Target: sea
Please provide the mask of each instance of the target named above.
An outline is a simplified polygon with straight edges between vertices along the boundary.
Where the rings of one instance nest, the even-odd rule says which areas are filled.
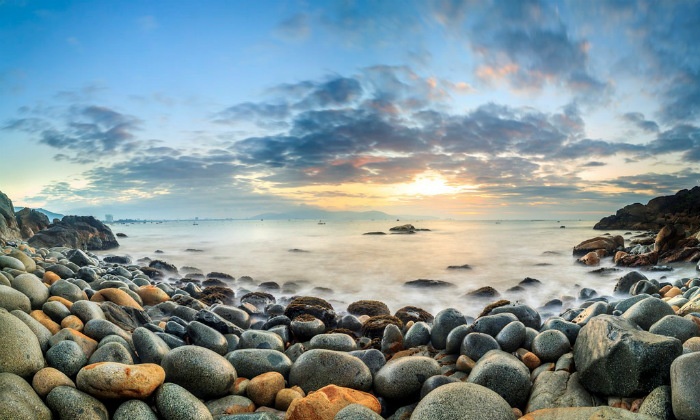
[[[553,298],[577,297],[582,287],[594,289],[600,296],[611,295],[617,279],[631,269],[626,269],[601,275],[592,272],[597,268],[614,266],[610,258],[604,259],[600,267],[589,267],[576,262],[571,249],[580,242],[607,232],[592,230],[595,221],[538,220],[468,221],[442,220],[385,220],[363,221],[271,220],[190,220],[186,221],[119,223],[110,225],[113,232],[127,235],[118,239],[121,247],[98,254],[129,255],[134,261],[145,257],[162,260],[180,267],[196,267],[206,274],[213,271],[226,273],[238,279],[243,276],[252,277],[257,284],[264,282],[295,282],[300,286],[297,295],[312,295],[326,299],[341,313],[352,302],[366,299],[383,301],[393,312],[404,306],[418,306],[434,314],[448,307],[456,308],[466,315],[476,316],[491,299],[474,299],[464,294],[484,286],[491,286],[501,294],[500,298],[525,303],[537,308]],[[673,272],[642,272],[649,278],[665,281],[696,277],[695,263],[672,264]],[[404,283],[418,279],[441,280],[455,285],[447,288],[407,288]],[[412,234],[390,234],[390,228],[407,222],[420,229],[430,229]],[[539,280],[542,284],[520,291],[508,291],[527,277]],[[240,294],[257,288],[232,282],[230,286]],[[607,231],[624,236],[628,246],[631,237],[642,232],[626,231]],[[364,235],[368,232],[385,232],[387,235]],[[468,264],[469,269],[447,269]]]

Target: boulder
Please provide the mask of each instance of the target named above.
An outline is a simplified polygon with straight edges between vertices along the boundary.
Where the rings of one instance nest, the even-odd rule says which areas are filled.
[[[22,238],[27,239],[31,237],[40,231],[49,227],[50,221],[46,215],[36,210],[27,208],[26,207],[15,213],[15,214]]]
[[[574,357],[581,384],[591,392],[602,394],[627,397],[647,393],[658,386],[668,383],[670,366],[673,360],[682,353],[682,345],[679,340],[643,331],[632,322],[621,318],[608,315],[599,315],[588,322],[581,330],[574,347]]]
[[[477,384],[488,388],[495,392],[505,399],[510,406],[521,407],[525,405],[532,385],[529,369],[517,358],[511,354],[498,350],[491,350],[480,359],[472,370],[468,378],[468,382]]]
[[[573,248],[573,255],[578,256],[584,256],[590,252],[594,252],[602,248],[609,255],[614,254],[617,249],[624,247],[624,238],[619,235],[614,236],[600,236],[586,240],[580,243]]]
[[[340,387],[333,385],[329,385],[314,392],[303,398],[299,398],[294,400],[289,407],[285,419],[288,420],[305,420],[309,419],[322,420],[333,420],[338,412],[345,407],[351,404],[360,404],[370,409],[376,413],[381,413],[381,405],[377,399],[371,394],[353,389]]]
[[[596,400],[580,383],[578,379],[578,373],[571,374],[563,370],[557,371],[546,371],[539,374],[535,380],[528,401],[526,409],[526,413],[547,408],[578,407],[592,407],[596,405]]]
[[[0,418],[5,419],[25,419],[48,420],[52,419],[52,413],[39,396],[25,380],[19,376],[11,373],[4,372],[0,374]]]
[[[85,366],[77,373],[76,384],[78,389],[96,397],[111,399],[129,398],[144,399],[150,396],[164,382],[165,372],[161,366],[149,363],[134,365],[110,362],[102,362]]]
[[[673,412],[677,419],[682,420],[693,420],[700,419],[700,383],[697,379],[697,372],[700,371],[700,353],[696,352],[679,356],[671,365],[670,372],[670,380]]]
[[[366,391],[370,390],[372,386],[372,375],[368,367],[358,358],[345,353],[331,350],[313,349],[305,352],[299,356],[292,366],[289,375],[289,385],[298,385],[306,392],[317,390],[327,385],[334,385]]]
[[[472,383],[463,383],[459,382],[441,386],[429,393],[419,402],[410,418],[414,420],[460,420],[464,419],[477,420],[512,420],[514,415],[508,402],[495,392],[483,386]]]
[[[17,241],[22,239],[19,227],[16,219],[12,202],[5,194],[0,191],[0,244],[9,241]]]
[[[28,243],[32,246],[39,248],[42,247],[47,248],[63,246],[72,248],[92,250],[105,250],[115,248],[119,246],[117,241],[110,228],[92,216],[64,216],[62,220],[41,231],[29,238]]]

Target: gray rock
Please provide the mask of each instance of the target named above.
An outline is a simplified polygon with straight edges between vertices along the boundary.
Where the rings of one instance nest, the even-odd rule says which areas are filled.
[[[527,327],[539,330],[541,323],[541,318],[539,313],[528,305],[516,303],[497,307],[492,310],[489,314],[494,315],[504,313],[511,313],[515,315],[519,321],[523,323]]]
[[[565,320],[559,317],[552,317],[547,320],[543,325],[541,331],[552,330],[556,330],[560,331],[565,334],[572,346],[575,342],[582,326]]]
[[[628,294],[632,286],[638,281],[647,279],[644,275],[636,271],[631,271],[622,277],[618,279],[616,284],[614,288],[614,293],[619,294]]]
[[[421,387],[420,394],[420,399],[422,399],[429,393],[433,391],[437,388],[444,385],[451,383],[461,382],[460,380],[454,377],[450,376],[438,375],[434,375],[429,378],[425,381]]]
[[[652,296],[645,294],[641,294],[635,296],[624,299],[614,304],[614,309],[619,311],[623,313],[633,305],[642,300]]]
[[[610,309],[609,305],[605,302],[600,301],[596,302],[589,306],[582,312],[573,319],[572,322],[581,326],[585,325],[591,320],[600,315],[609,313]]]
[[[97,341],[99,341],[110,335],[116,335],[128,341],[132,341],[132,336],[126,331],[109,321],[102,319],[93,319],[84,324],[83,334]]]
[[[74,271],[62,264],[53,264],[45,268],[46,271],[51,271],[53,272],[63,279],[66,279],[75,277]]]
[[[31,312],[31,303],[28,297],[23,293],[8,286],[0,285],[0,308],[3,308],[8,311],[11,311],[19,309],[27,313]]]
[[[434,359],[423,356],[411,356],[409,357],[403,357],[390,361],[375,374],[374,381],[374,391],[378,395],[391,400],[416,400],[419,396],[420,391],[423,384],[428,378],[441,373],[440,366]]]
[[[248,398],[240,395],[227,395],[227,396],[217,399],[205,402],[206,407],[214,417],[216,419],[224,418],[232,412],[240,412],[243,410],[248,409],[252,410],[255,406],[254,402]]]
[[[99,346],[98,348],[90,357],[87,364],[91,364],[101,362],[115,362],[130,365],[135,363],[128,349],[121,344],[116,342],[112,342]]]
[[[41,310],[47,315],[55,322],[59,324],[61,323],[63,319],[71,315],[70,310],[62,303],[58,301],[46,301],[42,306]]]
[[[625,420],[656,420],[652,417],[632,412],[626,409],[607,406],[602,406],[598,407],[572,407],[547,409],[544,411],[529,413],[530,418],[535,418],[539,420],[594,420],[604,419]]]
[[[212,420],[214,419],[204,403],[186,389],[179,385],[165,382],[156,392],[155,401],[160,415],[166,420],[189,420],[193,419],[202,420]]]
[[[408,349],[420,346],[426,345],[430,343],[431,337],[431,328],[426,322],[420,321],[413,324],[406,333],[404,337],[404,349]]]
[[[507,325],[512,322],[520,320],[515,315],[509,312],[502,313],[484,316],[476,319],[473,324],[470,325],[470,332],[484,333],[494,337]]]
[[[108,411],[104,404],[90,395],[70,386],[58,386],[50,391],[46,398],[46,402],[49,407],[62,420],[74,419],[87,420],[109,420],[109,416]]]
[[[307,341],[317,335],[325,333],[326,327],[325,323],[317,318],[309,320],[303,320],[297,318],[291,321],[289,328],[291,332],[298,341]]]
[[[630,294],[634,296],[634,295],[645,294],[652,295],[658,293],[659,290],[658,283],[654,281],[644,280],[640,280],[633,285],[630,290]]]
[[[359,359],[347,353],[329,350],[315,349],[304,352],[293,364],[289,375],[289,385],[298,385],[307,393],[331,384],[366,391],[372,387],[372,375],[368,367]]]
[[[484,386],[492,390],[504,398],[511,406],[518,407],[524,406],[526,402],[532,385],[530,377],[530,371],[522,362],[512,355],[499,350],[492,350],[484,355],[477,363],[471,372],[468,378],[468,382]]]
[[[674,360],[670,369],[670,380],[673,412],[676,418],[680,420],[693,420],[700,419],[700,383],[697,379],[697,374],[700,370],[700,353],[697,352],[683,355]]]
[[[672,398],[671,387],[667,385],[663,385],[656,388],[645,398],[639,409],[638,413],[641,414],[651,416],[658,419],[665,420],[670,420],[674,419],[672,404]]]
[[[329,334],[320,334],[312,337],[309,343],[309,349],[323,349],[340,351],[349,352],[357,349],[357,346],[353,338],[346,334],[340,333],[333,333]]]
[[[207,348],[221,355],[225,355],[228,348],[228,342],[222,334],[214,329],[198,321],[191,321],[187,327],[187,335],[192,339],[192,344]]]
[[[383,418],[378,414],[369,408],[363,405],[359,404],[350,404],[341,409],[335,416],[333,420],[382,420]]]
[[[246,329],[250,327],[250,315],[246,312],[241,309],[235,307],[224,305],[218,305],[212,308],[212,312],[217,314],[226,320],[236,325],[241,328]]]
[[[40,309],[49,297],[49,291],[40,279],[34,274],[26,273],[28,274],[21,274],[15,277],[11,282],[12,288],[22,293],[28,297],[31,305],[31,309]]]
[[[500,350],[500,347],[497,341],[490,335],[483,333],[470,333],[465,336],[460,349],[460,354],[464,355],[475,361],[477,361],[487,353],[492,350]]]
[[[700,331],[697,324],[690,319],[689,319],[675,315],[666,315],[655,323],[649,328],[649,332],[662,335],[676,338],[683,342],[698,335]]]
[[[171,382],[182,386],[196,396],[204,399],[220,397],[228,393],[237,378],[236,370],[224,357],[206,348],[189,345],[174,348],[162,358],[161,364],[166,374],[166,382]]]
[[[255,349],[270,349],[283,352],[285,350],[283,340],[276,334],[268,331],[252,330],[247,330],[241,334],[240,340],[238,346],[239,349],[246,349],[250,348]]]
[[[0,372],[6,372],[15,374],[24,377],[29,377],[45,366],[45,362],[41,346],[37,337],[29,327],[23,322],[5,310],[0,308]]]
[[[49,349],[49,341],[52,335],[50,331],[42,324],[33,318],[28,314],[20,310],[14,310],[10,313],[20,320],[34,333],[38,340],[42,351],[45,352]]]
[[[292,361],[283,353],[277,350],[265,349],[237,349],[227,354],[226,358],[234,367],[239,377],[251,379],[261,374],[268,372],[277,372],[283,375],[287,379],[292,366]]]
[[[51,285],[48,290],[52,296],[56,296],[64,298],[72,302],[76,302],[85,299],[85,293],[76,285],[66,280],[60,280]]]
[[[513,420],[514,416],[509,403],[495,392],[483,386],[471,383],[455,383],[441,386],[422,399],[416,407],[411,416],[411,420],[433,420],[437,419],[444,420]]]
[[[643,329],[648,331],[651,326],[662,318],[667,315],[675,315],[674,309],[663,300],[651,297],[640,301],[631,306],[628,310],[623,313],[622,318],[629,320],[633,322]]]
[[[684,342],[683,345],[683,353],[686,354],[684,353],[700,352],[700,337],[692,337]]]
[[[571,346],[566,335],[561,331],[552,329],[541,332],[533,341],[532,346],[532,352],[539,357],[542,362],[553,362],[559,359],[563,355],[571,351]]]
[[[157,420],[158,418],[148,404],[140,400],[128,400],[119,405],[119,406],[114,413],[112,420]]]
[[[51,412],[34,390],[30,384],[21,377],[12,373],[2,372],[0,375],[0,418],[4,419],[21,420],[50,420],[52,416]]]
[[[539,331],[536,330],[528,327],[526,327],[526,337],[524,341],[521,346],[521,347],[526,349],[531,350],[532,344],[533,341],[536,336],[539,335]]]
[[[445,352],[448,354],[459,354],[464,338],[467,334],[471,332],[469,326],[465,324],[456,327],[452,329],[447,336],[446,343]]]
[[[390,324],[385,327],[382,338],[381,343],[381,351],[386,354],[392,354],[398,351],[403,349],[403,335],[399,327],[393,324]]]
[[[350,352],[349,354],[360,359],[369,369],[373,377],[374,377],[379,370],[386,364],[386,359],[383,353],[376,349],[369,349],[367,350],[359,350]]]
[[[143,327],[139,327],[133,331],[132,338],[135,350],[139,357],[142,363],[151,363],[160,364],[163,358],[170,350],[169,345],[153,332]]]
[[[26,266],[18,259],[10,256],[4,255],[0,255],[0,269],[7,268],[22,271],[26,271]]]
[[[84,324],[94,319],[105,319],[104,313],[100,307],[98,303],[85,300],[79,300],[81,301],[74,302],[70,309],[71,313],[79,318]]]
[[[625,319],[608,315],[600,315],[589,322],[581,331],[574,347],[574,356],[580,382],[590,392],[616,396],[629,396],[649,392],[658,386],[668,383],[671,362],[682,353],[682,346],[679,340],[642,331],[632,322]]]
[[[52,346],[46,353],[46,360],[48,365],[57,369],[69,377],[74,377],[82,367],[88,364],[88,358],[80,347],[76,342],[68,340],[63,340]]]
[[[431,331],[431,342],[433,347],[439,350],[445,349],[448,334],[456,327],[466,324],[466,320],[463,314],[455,308],[448,308],[439,312],[435,317],[433,323],[433,327]]]
[[[578,379],[578,373],[571,374],[565,371],[546,371],[539,374],[534,382],[525,411],[527,413],[541,409],[564,407],[591,407],[596,405],[596,400],[580,383]]]
[[[526,327],[521,321],[513,321],[508,324],[497,334],[495,338],[501,349],[507,352],[513,352],[519,348],[520,348],[526,337]]]

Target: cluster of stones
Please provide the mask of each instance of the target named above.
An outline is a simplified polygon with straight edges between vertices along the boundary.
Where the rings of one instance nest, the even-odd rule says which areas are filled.
[[[328,302],[318,297],[271,295],[274,285],[212,272],[206,278],[191,267],[184,278],[164,280],[179,270],[164,261],[150,261],[148,266],[133,264],[127,256],[103,257],[70,248],[35,249],[22,244],[2,248],[0,267],[0,418],[143,419],[488,419],[662,418],[697,419],[700,412],[700,382],[695,379],[700,366],[700,279],[687,279],[665,284],[633,272],[618,280],[617,296],[595,297],[583,292],[575,306],[547,319],[530,306],[504,301],[494,302],[474,320],[452,307],[433,315],[417,307],[403,307],[392,315],[385,303],[365,300],[352,303],[341,314]]]

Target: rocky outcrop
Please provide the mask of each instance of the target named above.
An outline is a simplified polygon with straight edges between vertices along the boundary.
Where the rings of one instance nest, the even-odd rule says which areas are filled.
[[[601,219],[593,228],[602,230],[613,229],[659,230],[668,223],[682,225],[686,230],[697,231],[700,227],[700,185],[689,190],[684,189],[671,196],[658,197],[651,200],[645,205],[638,203],[629,205],[619,210],[613,215]]]
[[[118,247],[119,245],[110,228],[98,220],[91,216],[65,216],[61,221],[52,225],[48,228],[39,232],[30,238],[28,242],[31,246],[40,247],[47,247],[64,246],[81,249],[90,250],[105,250]]]
[[[624,238],[619,235],[614,236],[602,236],[589,239],[580,243],[573,248],[573,255],[578,256],[583,256],[591,252],[595,252],[601,250],[605,251],[604,255],[613,255],[615,251],[624,247]]]
[[[25,207],[15,214],[22,238],[27,239],[31,237],[40,231],[49,227],[50,221],[46,215],[36,210]]]
[[[4,193],[0,192],[0,242],[20,240],[21,236],[19,228],[14,212],[14,208],[11,200]]]

